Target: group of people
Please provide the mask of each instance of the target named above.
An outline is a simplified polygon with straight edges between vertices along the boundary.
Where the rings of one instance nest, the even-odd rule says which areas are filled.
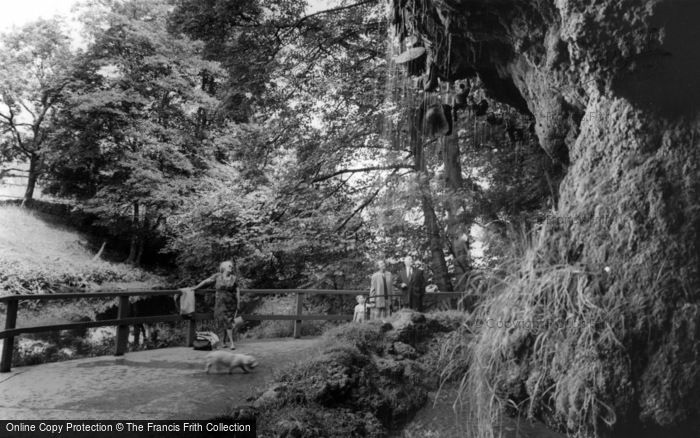
[[[353,321],[360,322],[367,320],[378,320],[388,317],[394,309],[406,307],[422,312],[422,300],[425,289],[425,278],[422,270],[418,267],[414,266],[412,256],[406,256],[403,260],[403,265],[395,277],[386,267],[386,263],[383,259],[377,262],[378,270],[371,276],[369,299],[366,299],[364,295],[358,295],[356,299],[358,303],[355,307]],[[394,293],[395,287],[399,293]]]
[[[364,321],[368,319],[381,319],[386,317],[395,309],[406,307],[422,312],[422,300],[425,288],[425,278],[422,270],[414,265],[411,256],[406,256],[396,278],[387,270],[385,261],[381,260],[377,263],[378,269],[371,277],[370,291],[368,301],[363,294],[357,297],[358,304],[355,308],[353,321]],[[195,286],[181,289],[183,295],[190,294],[195,290],[208,286],[212,286],[216,289],[214,311],[214,317],[218,332],[223,333],[222,342],[228,341],[230,349],[235,349],[234,340],[240,300],[240,280],[233,260],[227,260],[219,264],[218,272],[202,281]],[[394,294],[394,287],[401,292]]]

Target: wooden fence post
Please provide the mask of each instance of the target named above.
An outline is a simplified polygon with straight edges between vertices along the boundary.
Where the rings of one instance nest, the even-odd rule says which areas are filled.
[[[194,315],[192,315],[192,319],[188,319],[188,325],[186,339],[186,344],[188,347],[192,347],[193,343],[196,338],[196,320]]]
[[[120,325],[117,327],[116,342],[116,347],[115,356],[122,356],[127,351],[129,327],[128,325]],[[129,295],[123,295],[119,296],[118,319],[129,317]]]
[[[304,294],[297,291],[296,300],[296,316],[299,317],[302,315],[303,305],[303,298]],[[301,334],[301,320],[295,320],[294,325],[293,337],[296,339],[300,338]]]
[[[0,359],[0,372],[10,372],[14,342],[14,337],[12,336],[4,339],[1,358]],[[7,308],[5,326],[6,330],[15,328],[18,306],[18,299],[12,299],[7,302]]]

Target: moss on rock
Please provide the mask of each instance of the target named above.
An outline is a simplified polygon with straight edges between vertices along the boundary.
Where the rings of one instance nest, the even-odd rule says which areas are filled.
[[[374,322],[340,326],[327,332],[319,354],[309,360],[291,367],[279,375],[275,384],[258,398],[255,405],[259,411],[259,436],[294,437],[339,436],[356,437],[373,436],[380,437],[403,424],[426,402],[428,390],[435,382],[419,359],[417,345],[427,345],[431,337],[437,335],[432,329],[441,331],[454,327],[454,323],[446,324],[443,316],[438,323],[429,316],[413,312],[400,312],[386,324]],[[464,315],[455,315],[450,320],[464,319]]]
[[[698,127],[700,91],[700,52],[689,42],[697,39],[700,3],[663,0],[590,1],[586,0],[506,0],[497,2],[418,0],[407,2],[393,1],[399,34],[423,38],[443,80],[478,76],[491,97],[533,115],[539,143],[553,158],[568,164],[566,177],[561,184],[556,212],[542,225],[520,265],[513,268],[480,312],[481,326],[473,343],[468,388],[480,434],[490,437],[503,406],[517,406],[520,412],[546,417],[552,425],[589,436],[648,427],[696,436],[700,426],[700,271],[700,163]],[[454,339],[455,351],[464,346],[462,340]]]

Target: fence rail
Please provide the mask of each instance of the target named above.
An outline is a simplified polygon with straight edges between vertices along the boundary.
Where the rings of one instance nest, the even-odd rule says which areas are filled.
[[[15,337],[21,334],[54,331],[70,330],[110,326],[117,326],[115,356],[122,356],[127,350],[129,326],[148,323],[188,321],[186,341],[187,346],[191,346],[195,338],[196,322],[213,318],[213,313],[197,313],[187,316],[175,314],[139,317],[129,316],[129,298],[170,295],[174,298],[180,295],[181,291],[177,289],[161,290],[135,289],[100,292],[12,295],[0,297],[0,304],[6,305],[5,329],[0,332],[0,339],[4,339],[0,360],[0,372],[10,372]],[[118,308],[117,319],[25,327],[16,327],[17,315],[20,301],[40,301],[82,299],[86,298],[118,298]],[[302,321],[318,320],[337,321],[351,321],[354,315],[303,314],[303,300],[306,295],[369,295],[367,290],[288,289],[240,289],[241,294],[259,295],[268,294],[280,295],[292,293],[296,295],[295,313],[286,315],[267,314],[269,315],[251,314],[241,315],[244,320],[273,320],[294,321],[293,338],[300,338]],[[425,294],[425,297],[446,298],[464,297],[468,294],[458,292],[438,292]],[[197,290],[197,294],[214,293],[215,289]]]

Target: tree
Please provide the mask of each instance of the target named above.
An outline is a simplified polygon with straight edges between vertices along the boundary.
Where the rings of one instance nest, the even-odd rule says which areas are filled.
[[[254,107],[264,103],[260,100],[265,97],[271,74],[276,66],[277,55],[289,40],[285,37],[286,27],[300,17],[306,6],[305,0],[181,0],[176,2],[177,6],[169,18],[170,30],[175,33],[184,33],[190,37],[204,42],[203,57],[219,62],[229,74],[226,81],[220,85],[219,95],[222,101],[228,119],[243,123],[248,122],[254,111]]]
[[[216,208],[232,210],[230,226],[214,230],[201,225],[193,241],[207,241],[206,247],[218,247],[220,242],[240,242],[230,247],[258,273],[266,271],[269,281],[300,282],[315,272],[362,255],[369,240],[362,212],[377,198],[387,175],[411,166],[396,155],[397,161],[354,167],[354,161],[372,159],[372,152],[379,150],[375,132],[384,93],[378,89],[385,83],[384,42],[375,38],[379,34],[386,35],[383,16],[375,1],[303,17],[299,16],[303,2],[233,2],[219,1],[200,9],[200,2],[184,2],[172,21],[189,34],[206,40],[208,46],[219,48],[211,53],[229,69],[231,82],[218,88],[221,97],[246,92],[245,117],[240,117],[240,107],[226,115],[230,122],[217,136],[217,151],[231,173],[236,173],[234,186],[241,199],[229,201],[220,189],[204,190],[199,197],[220,199],[222,204]],[[266,222],[262,236],[257,233],[261,226],[249,227],[235,226],[235,218],[251,209]],[[183,244],[185,224],[191,221],[183,217],[173,235],[173,246],[185,247],[194,242]],[[265,209],[241,201],[258,199],[247,194],[265,192]],[[258,67],[256,79],[261,81],[256,87],[245,72],[248,61]],[[209,207],[194,200],[188,211],[208,216]],[[260,49],[251,52],[243,42]],[[257,16],[257,11],[266,8],[267,13]],[[207,27],[212,21],[225,24]],[[247,3],[246,13],[238,13]],[[361,270],[356,275],[364,281]]]
[[[324,270],[344,265],[356,267],[376,258],[399,256],[408,252],[430,261],[433,279],[442,290],[451,290],[456,280],[469,273],[469,246],[464,240],[478,212],[475,184],[463,169],[471,164],[460,152],[475,136],[456,134],[463,121],[448,142],[424,134],[415,117],[422,97],[415,85],[393,65],[383,7],[375,0],[350,3],[302,17],[303,2],[231,1],[179,2],[171,15],[168,2],[110,2],[94,2],[87,15],[92,44],[74,69],[57,148],[52,167],[55,191],[77,197],[121,233],[130,234],[130,261],[138,261],[144,241],[157,232],[168,232],[169,244],[186,272],[209,266],[219,258],[234,255],[243,262],[243,269],[265,278],[268,285],[296,286]],[[221,62],[227,76],[214,64],[201,60],[202,55]],[[365,281],[362,271],[354,268],[357,283]],[[181,33],[204,40],[195,44]]]
[[[0,161],[11,161],[19,158],[29,163],[27,188],[24,197],[24,201],[30,201],[33,197],[37,181],[45,170],[46,147],[56,127],[55,121],[63,90],[68,82],[68,73],[73,57],[70,48],[70,38],[63,32],[61,20],[56,19],[41,20],[28,24],[16,31],[2,36],[0,40],[0,111]]]
[[[219,101],[203,89],[202,77],[215,82],[222,74],[218,64],[201,59],[202,45],[183,37],[175,37],[166,31],[166,19],[169,8],[168,2],[136,1],[107,3],[107,9],[90,9],[88,26],[93,40],[87,51],[76,63],[61,120],[63,128],[56,138],[51,170],[57,181],[50,189],[57,193],[78,197],[89,210],[97,214],[118,233],[127,233],[131,236],[128,262],[138,264],[145,244],[191,189],[193,177],[206,168],[212,149],[207,132]]]
[[[479,212],[489,210],[477,202],[479,188],[462,168],[471,164],[460,152],[476,138],[471,129],[465,135],[457,136],[458,126],[448,141],[423,134],[416,119],[422,96],[411,80],[391,62],[394,54],[389,51],[389,31],[383,9],[378,2],[356,2],[300,18],[294,14],[271,14],[267,21],[256,15],[265,2],[236,3],[235,8],[224,1],[201,3],[183,2],[172,21],[178,28],[207,41],[213,55],[230,67],[231,83],[222,85],[218,92],[225,95],[245,90],[251,94],[246,106],[249,116],[241,119],[238,112],[232,114],[227,136],[220,132],[217,142],[226,143],[225,161],[237,164],[239,178],[247,179],[254,191],[266,187],[272,205],[295,204],[284,210],[283,219],[275,222],[275,227],[293,226],[295,217],[326,219],[314,222],[318,233],[355,244],[375,258],[394,257],[409,252],[429,261],[434,280],[442,290],[451,290],[456,281],[470,272],[468,231]],[[243,33],[269,42],[270,52],[258,50],[265,61],[258,77],[263,80],[258,88],[250,88],[243,71],[231,68],[249,58],[233,57],[231,53],[249,53],[236,48]],[[290,168],[286,173],[273,169],[282,163]],[[342,252],[324,259],[333,265]],[[274,254],[274,239],[263,247]],[[321,244],[313,248],[321,254],[329,254]],[[206,238],[207,232],[202,228],[198,238]],[[470,124],[464,119],[459,129]],[[212,19],[218,25],[207,28]],[[486,124],[481,116],[479,125]]]

